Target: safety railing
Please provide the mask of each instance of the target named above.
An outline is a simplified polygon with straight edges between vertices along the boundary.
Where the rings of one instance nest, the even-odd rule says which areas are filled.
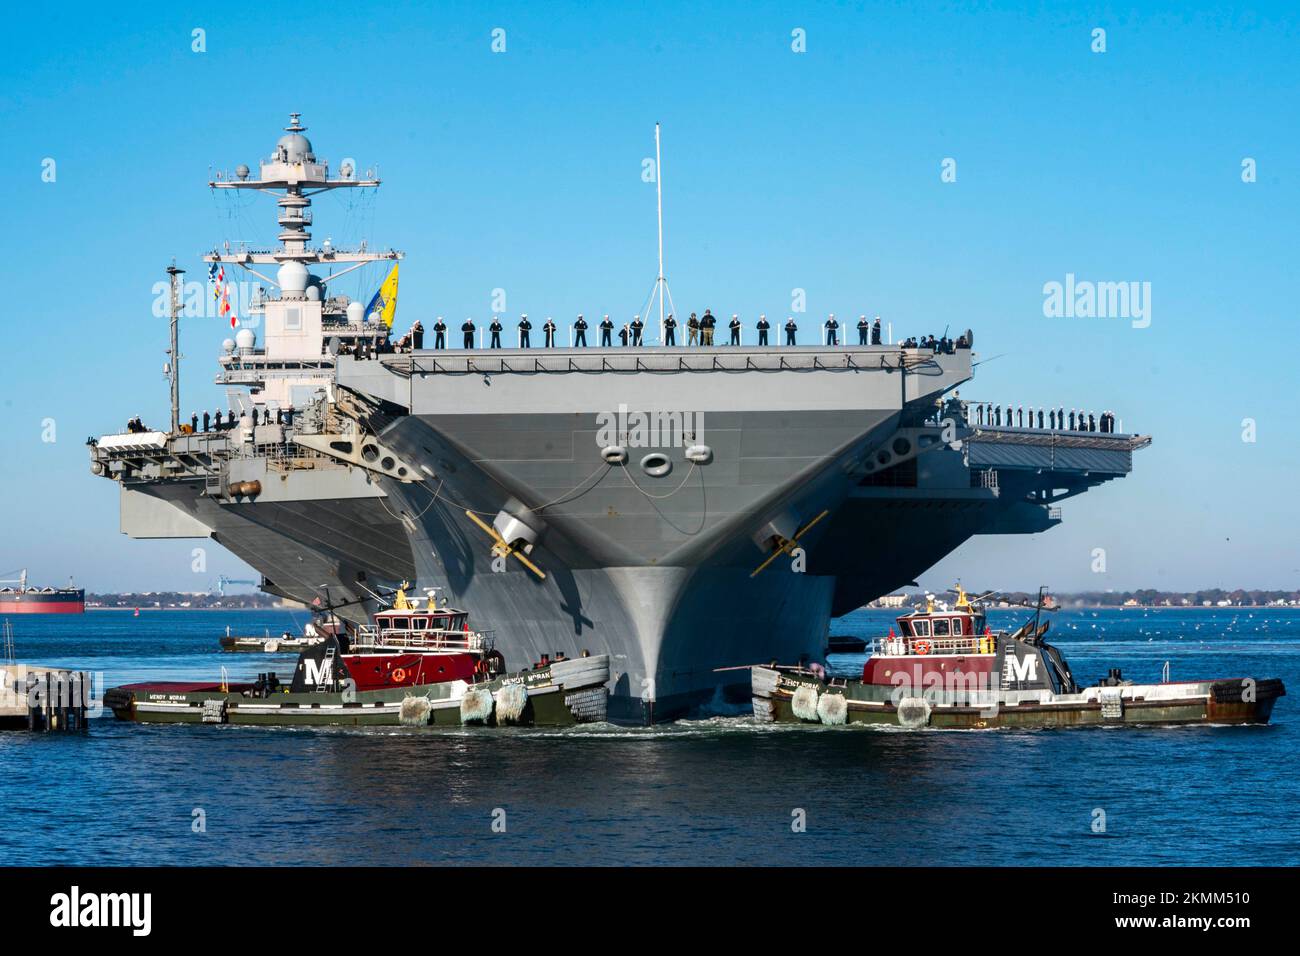
[[[993,654],[996,649],[996,637],[987,635],[954,638],[888,637],[873,639],[869,644],[868,650],[872,654],[884,656],[899,656],[935,654]]]
[[[360,625],[354,647],[358,648],[375,647],[391,647],[438,651],[468,651],[477,652],[485,649],[485,636],[478,632],[441,629],[413,629],[381,628],[373,624]]]

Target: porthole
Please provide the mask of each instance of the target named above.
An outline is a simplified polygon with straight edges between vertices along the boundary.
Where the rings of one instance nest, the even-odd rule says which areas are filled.
[[[372,463],[379,457],[379,450],[377,446],[373,444],[364,444],[362,450],[362,455],[365,460]]]
[[[911,450],[911,443],[905,438],[901,437],[897,437],[891,445],[895,453],[900,456],[906,456]]]
[[[640,464],[643,471],[651,477],[661,477],[666,475],[672,470],[672,462],[666,455],[656,452],[643,457]]]

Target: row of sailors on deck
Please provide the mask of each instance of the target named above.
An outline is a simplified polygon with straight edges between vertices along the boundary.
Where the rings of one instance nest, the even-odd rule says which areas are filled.
[[[1116,432],[1116,416],[1108,410],[1098,414],[1077,409],[1066,410],[1062,408],[1044,410],[1043,408],[1004,406],[980,403],[975,406],[976,424],[996,427],[1009,427],[1111,433]]]
[[[241,425],[243,418],[247,418],[250,425],[261,424],[265,425],[276,424],[291,425],[295,412],[294,407],[290,406],[286,408],[263,406],[260,413],[255,408],[250,412],[245,412],[242,419],[232,408],[224,413],[218,408],[215,413],[203,412],[201,418],[202,432],[232,430]],[[200,432],[200,415],[194,412],[188,425],[183,424],[179,427],[183,433],[195,434]],[[128,430],[137,431],[129,421]],[[133,422],[139,422],[139,416]],[[142,425],[139,430],[145,430]]]
[[[685,324],[686,346],[713,346],[718,321],[707,308],[702,317],[692,313]],[[638,314],[617,332],[620,345],[638,347],[644,344],[645,323]],[[864,314],[857,323],[859,345],[882,345],[882,333],[880,317],[870,322]],[[965,335],[954,343],[948,339],[937,340],[933,335],[903,347],[930,348],[937,352],[967,347]],[[399,351],[424,349],[425,330],[418,320],[398,342]],[[612,347],[616,324],[606,314],[598,324],[600,347]],[[589,324],[581,314],[572,326],[572,347],[586,347]],[[826,345],[839,345],[841,326],[832,313],[823,325]],[[517,324],[518,348],[530,348],[533,325],[526,314]],[[672,314],[663,321],[663,345],[676,347],[679,324]],[[460,327],[463,349],[475,349],[477,328],[472,319],[467,319]],[[506,329],[497,316],[487,327],[490,349],[502,348],[501,334]],[[435,349],[446,349],[448,324],[439,316],[433,325]],[[768,346],[772,324],[761,314],[755,326],[759,347]],[[557,324],[548,317],[542,328],[544,348],[556,348]],[[733,314],[728,325],[730,345],[739,346],[744,325],[737,314]],[[796,346],[797,324],[791,316],[784,325],[785,345]]]
[[[910,337],[901,344],[902,348],[927,349],[935,353],[953,354],[957,350],[971,348],[971,337],[969,333],[963,333],[954,340],[946,336],[936,338],[933,334],[919,338]]]

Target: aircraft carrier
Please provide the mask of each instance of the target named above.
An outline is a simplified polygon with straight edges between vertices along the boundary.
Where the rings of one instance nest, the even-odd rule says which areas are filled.
[[[908,583],[975,534],[1041,533],[1062,520],[1058,502],[1132,470],[1132,453],[1150,440],[1133,434],[976,425],[955,390],[973,376],[973,333],[957,348],[870,345],[396,349],[378,317],[329,287],[342,272],[401,254],[339,251],[310,244],[310,197],[318,191],[379,185],[348,170],[333,178],[295,117],[254,180],[243,166],[209,184],[219,190],[253,189],[277,196],[281,246],[266,251],[224,248],[205,261],[248,270],[268,284],[255,307],[264,337],[245,327],[223,350],[217,382],[227,385],[237,424],[219,432],[186,429],[174,409],[172,428],[104,436],[92,444],[92,470],[121,484],[122,531],[135,537],[211,537],[262,572],[264,590],[308,603],[326,601],[359,622],[375,611],[385,590],[409,580],[418,588],[439,587],[490,630],[511,666],[580,649],[612,655],[611,718],[636,723],[668,719],[749,697],[749,664],[821,657],[830,619]]]

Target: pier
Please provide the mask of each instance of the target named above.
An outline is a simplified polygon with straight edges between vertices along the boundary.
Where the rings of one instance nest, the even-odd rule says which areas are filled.
[[[0,664],[0,730],[24,730],[40,732],[66,731],[83,732],[87,730],[87,702],[89,698],[90,679],[87,672],[10,662]]]

